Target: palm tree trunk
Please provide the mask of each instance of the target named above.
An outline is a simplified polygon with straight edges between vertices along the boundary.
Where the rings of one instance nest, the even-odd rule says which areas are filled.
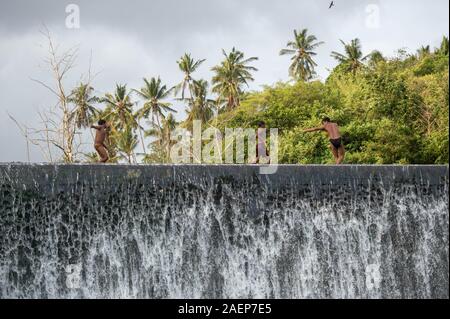
[[[156,114],[156,119],[157,123],[160,133],[160,137],[161,137],[159,141],[159,147],[163,146],[162,145],[163,133],[163,128],[162,128],[160,123],[159,114]]]
[[[142,129],[140,125],[140,120],[138,120],[139,132],[140,137],[141,141],[141,142],[143,149],[144,154],[146,154],[146,149],[144,140],[142,132]]]

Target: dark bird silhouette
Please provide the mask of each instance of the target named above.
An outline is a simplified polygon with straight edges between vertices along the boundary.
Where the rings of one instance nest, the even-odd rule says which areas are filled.
[[[332,2],[331,0],[330,6],[329,4],[329,9],[330,9],[335,5],[333,0]]]

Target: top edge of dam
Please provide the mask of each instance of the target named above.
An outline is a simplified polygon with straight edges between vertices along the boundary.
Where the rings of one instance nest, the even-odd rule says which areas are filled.
[[[272,165],[273,174],[264,174],[261,169],[266,165],[238,164],[140,164],[135,165],[123,164],[76,164],[20,163],[0,163],[0,183],[5,183],[21,185],[47,185],[68,184],[88,181],[93,184],[103,182],[132,182],[168,185],[172,183],[184,183],[193,184],[214,182],[218,179],[227,180],[249,181],[273,186],[290,185],[365,184],[380,183],[385,186],[395,184],[442,185],[448,185],[449,175],[449,165],[301,165]]]

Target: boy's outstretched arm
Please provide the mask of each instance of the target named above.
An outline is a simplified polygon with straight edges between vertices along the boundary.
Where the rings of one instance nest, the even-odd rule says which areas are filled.
[[[92,125],[91,124],[91,128],[98,130],[102,129],[101,128],[100,126]]]
[[[312,128],[308,129],[304,129],[303,132],[312,132],[325,130],[324,129],[323,125],[322,127]]]

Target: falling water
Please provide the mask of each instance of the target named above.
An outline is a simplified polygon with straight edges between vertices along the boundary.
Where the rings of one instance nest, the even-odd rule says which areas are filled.
[[[411,167],[320,167],[282,166],[276,175],[259,175],[257,166],[126,166],[0,165],[0,298],[449,298],[449,261],[448,166]]]

